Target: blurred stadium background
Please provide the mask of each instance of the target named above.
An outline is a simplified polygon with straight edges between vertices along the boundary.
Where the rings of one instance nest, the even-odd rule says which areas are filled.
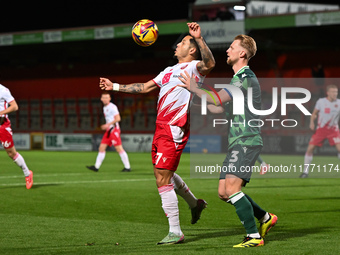
[[[9,88],[19,104],[20,110],[10,115],[17,149],[74,150],[96,150],[102,134],[99,125],[103,123],[102,108],[99,98],[101,92],[98,87],[98,79],[101,75],[119,83],[144,82],[153,78],[167,66],[177,63],[172,57],[174,48],[181,35],[187,32],[186,21],[192,20],[200,23],[206,40],[216,59],[216,67],[207,77],[226,77],[230,79],[233,74],[231,68],[226,65],[226,50],[236,34],[245,33],[251,36],[256,40],[258,47],[257,55],[249,64],[259,78],[272,78],[276,79],[303,78],[310,82],[304,87],[312,92],[312,100],[305,105],[311,113],[317,99],[324,94],[325,86],[340,74],[340,48],[336,37],[340,31],[340,18],[339,1],[270,1],[204,0],[160,1],[153,3],[127,3],[99,0],[95,1],[89,0],[80,2],[76,1],[32,1],[25,3],[3,3],[1,17],[0,38],[0,82]],[[156,115],[157,92],[146,95],[113,94],[113,100],[121,112],[122,122],[123,143],[127,151],[149,151]],[[298,119],[299,126],[289,129],[262,128],[265,141],[264,153],[287,153],[300,154],[304,153],[311,134],[308,130],[309,117],[305,117],[295,106],[288,110],[287,118]],[[132,25],[141,18],[147,18],[156,22],[159,28],[159,39],[152,47],[143,48],[134,43],[130,34]],[[271,103],[271,86],[263,86],[263,101]],[[326,146],[318,152],[331,156],[335,150]],[[223,152],[223,142],[218,149]],[[208,135],[205,140],[212,140]]]

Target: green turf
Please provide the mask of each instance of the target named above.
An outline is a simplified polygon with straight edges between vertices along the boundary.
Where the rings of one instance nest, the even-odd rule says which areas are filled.
[[[57,152],[25,151],[21,152],[30,168],[34,171],[34,187],[30,190],[26,190],[22,171],[1,150],[0,157],[1,164],[0,173],[0,254],[163,254],[305,254],[339,254],[340,217],[340,178],[317,179],[279,178],[253,178],[244,191],[265,209],[278,215],[279,219],[277,226],[271,230],[265,240],[265,246],[251,249],[236,249],[231,246],[238,243],[243,239],[244,230],[232,206],[219,200],[217,194],[218,179],[190,179],[189,167],[190,163],[189,154],[184,154],[178,171],[197,197],[206,199],[209,204],[198,223],[194,225],[190,224],[190,211],[186,203],[179,197],[181,226],[187,240],[182,244],[165,246],[156,245],[168,232],[167,220],[164,214],[153,176],[150,155],[146,153],[129,153],[133,172],[127,173],[119,172],[123,168],[118,154],[109,151],[99,173],[88,171],[84,166],[93,164],[97,152]],[[277,156],[261,155],[269,163],[289,162],[301,165],[302,156]],[[321,164],[333,161],[335,157],[316,157],[313,162]]]

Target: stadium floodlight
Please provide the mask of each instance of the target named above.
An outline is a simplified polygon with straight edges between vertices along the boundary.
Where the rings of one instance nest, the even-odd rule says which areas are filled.
[[[245,6],[237,5],[236,5],[232,8],[236,11],[245,11],[246,9],[246,7]]]

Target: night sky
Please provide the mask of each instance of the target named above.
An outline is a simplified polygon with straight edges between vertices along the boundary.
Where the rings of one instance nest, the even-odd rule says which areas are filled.
[[[147,18],[156,21],[180,19],[188,19],[189,3],[195,0],[162,0],[154,1],[102,0],[84,0],[80,1],[60,0],[57,1],[1,1],[0,6],[0,33],[20,31],[41,30],[75,27],[116,24],[133,23],[140,19]]]
[[[188,19],[189,14],[189,4],[193,4],[196,0],[145,0],[141,1],[131,0],[48,0],[42,1],[43,0],[20,1],[16,0],[8,1],[0,1],[0,33],[20,31],[41,30],[76,27],[132,23],[144,18],[159,21],[181,19]],[[316,1],[308,0],[291,0],[288,2],[302,2],[332,4],[340,4],[339,0],[320,0]],[[280,0],[270,0],[274,2]]]

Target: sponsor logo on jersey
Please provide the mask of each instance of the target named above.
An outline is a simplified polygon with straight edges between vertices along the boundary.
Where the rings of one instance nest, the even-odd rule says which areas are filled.
[[[233,85],[239,88],[243,87],[242,86],[242,82],[241,81],[237,81],[233,83]]]

